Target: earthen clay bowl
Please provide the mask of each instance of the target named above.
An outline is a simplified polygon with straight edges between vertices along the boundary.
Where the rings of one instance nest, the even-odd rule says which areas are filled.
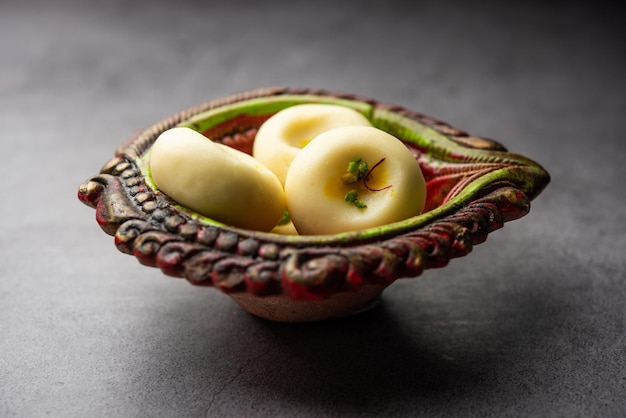
[[[509,152],[495,141],[470,135],[445,123],[401,107],[351,95],[301,89],[271,88],[248,92],[209,102],[174,115],[142,131],[122,144],[97,175],[85,181],[79,188],[78,199],[96,210],[96,220],[105,232],[115,237],[115,244],[121,252],[133,255],[144,265],[158,267],[167,275],[184,278],[194,285],[217,287],[252,314],[276,321],[297,322],[312,321],[348,315],[367,308],[397,279],[417,277],[426,269],[446,266],[452,258],[468,255],[473,246],[486,240],[489,233],[528,213],[532,201],[550,181],[548,173],[531,159]],[[335,235],[313,236],[287,236],[229,227],[181,207],[155,188],[150,178],[147,162],[151,146],[160,133],[175,126],[190,127],[217,141],[250,153],[257,129],[267,118],[281,109],[300,103],[334,103],[352,107],[367,116],[375,126],[401,139],[413,152],[421,167],[427,182],[427,199],[425,211],[422,215],[382,227]]]

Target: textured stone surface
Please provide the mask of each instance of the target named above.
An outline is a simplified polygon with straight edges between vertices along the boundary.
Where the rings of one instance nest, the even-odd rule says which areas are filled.
[[[272,7],[238,0],[219,6],[193,2],[7,1],[0,2],[0,116],[4,162],[0,167],[3,200],[0,215],[0,416],[315,416],[332,415],[393,416],[496,416],[537,415],[621,416],[626,408],[625,271],[626,228],[621,220],[626,201],[623,190],[626,151],[621,134],[626,106],[624,31],[619,13],[597,3],[563,2],[548,6],[497,3],[379,2],[272,2]],[[552,174],[552,183],[534,202],[530,214],[491,235],[468,256],[418,278],[400,281],[385,291],[381,305],[362,315],[331,322],[302,325],[277,324],[255,319],[217,291],[170,278],[118,252],[112,242],[94,223],[94,213],[76,200],[76,187],[114,153],[115,147],[137,130],[186,107],[237,92],[275,84],[351,92],[395,103],[441,119],[472,134],[496,139],[509,149],[539,161]]]

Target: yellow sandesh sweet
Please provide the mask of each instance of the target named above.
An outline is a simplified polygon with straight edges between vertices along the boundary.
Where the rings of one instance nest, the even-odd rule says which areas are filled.
[[[424,178],[418,163],[408,148],[397,138],[375,127],[349,126],[329,130],[317,136],[296,155],[291,164],[286,177],[285,190],[289,214],[299,234],[304,235],[331,234],[365,229],[400,221],[419,214],[423,209],[426,196],[426,187]]]
[[[167,130],[160,135],[152,146],[149,164],[153,181],[159,189],[181,205],[210,218],[228,225],[260,231],[269,231],[277,225],[286,210],[286,201],[283,187],[275,175],[261,163],[249,155],[224,145],[212,141],[194,130],[180,127]]]
[[[292,106],[280,111],[271,117],[260,126],[254,142],[252,155],[275,173],[283,185],[290,165],[294,157],[316,136],[331,129],[348,126],[372,126],[367,118],[356,110],[340,105],[309,103]]]

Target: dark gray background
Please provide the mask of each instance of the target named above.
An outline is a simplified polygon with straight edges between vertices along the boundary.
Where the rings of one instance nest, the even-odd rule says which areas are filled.
[[[52,1],[2,0],[0,7],[0,135],[2,141],[0,233],[0,416],[116,417],[159,416],[626,416],[626,388],[625,171],[626,69],[624,21],[621,14],[600,2],[488,2],[300,1],[284,2]],[[435,116],[473,134],[496,138],[510,149],[539,161],[554,177],[527,217],[506,225],[466,257],[414,279],[401,280],[388,289],[379,308],[357,317],[308,325],[275,324],[251,317],[215,289],[200,289],[138,264],[135,259],[117,252],[110,237],[99,231],[93,211],[76,200],[78,184],[98,171],[117,145],[138,129],[189,106],[244,90],[275,85],[322,88],[362,94]]]

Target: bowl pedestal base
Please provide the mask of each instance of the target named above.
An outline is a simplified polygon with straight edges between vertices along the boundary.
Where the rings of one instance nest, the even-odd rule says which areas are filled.
[[[273,321],[291,323],[320,321],[335,318],[345,317],[367,311],[378,305],[380,296],[386,286],[367,285],[357,291],[336,293],[327,299],[306,301],[293,300],[284,295],[257,296],[247,293],[234,293],[228,295],[246,311],[261,318]]]

